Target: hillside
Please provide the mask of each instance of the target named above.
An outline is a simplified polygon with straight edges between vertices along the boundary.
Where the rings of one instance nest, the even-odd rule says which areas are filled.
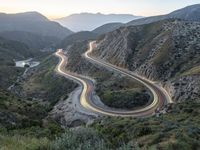
[[[19,31],[8,31],[6,32],[0,32],[0,36],[7,39],[20,42],[26,44],[28,47],[33,49],[37,51],[45,48],[50,48],[55,47],[56,43],[57,44],[59,40],[59,38],[47,36],[44,36],[37,34],[29,32]]]
[[[34,52],[29,49],[25,44],[18,42],[4,39],[0,37],[0,75],[0,89],[2,88],[6,89],[7,88],[16,80],[18,75],[20,75],[23,71],[23,69],[14,67],[15,63],[14,63],[13,59],[23,59],[28,57],[32,57],[34,54]]]
[[[47,56],[43,54],[38,58],[41,62],[38,67],[29,69],[24,75],[25,68],[20,68],[14,67],[12,58],[24,59],[26,52],[25,54],[17,50],[22,50],[24,44],[17,42],[18,46],[14,45],[14,41],[9,42],[5,39],[3,44],[3,41],[1,40],[0,53],[3,54],[4,51],[1,50],[9,50],[11,55],[13,48],[17,51],[20,52],[18,56],[13,57],[9,57],[9,59],[0,59],[0,103],[0,146],[1,148],[22,150],[27,148],[32,149],[45,149],[48,144],[58,136],[60,136],[63,130],[59,124],[54,120],[48,117],[49,113],[52,109],[55,104],[61,99],[67,98],[69,93],[76,87],[76,85],[62,77],[55,74],[54,69],[57,63],[58,63],[58,59],[52,56]],[[7,88],[14,83],[14,87],[10,90]],[[8,58],[7,53],[0,56],[4,56],[4,58]],[[6,41],[10,44],[6,45]],[[7,61],[9,61],[10,65]]]
[[[97,38],[98,34],[92,32],[86,31],[81,31],[83,32],[78,32],[71,35],[63,39],[58,45],[58,47],[67,48],[67,46],[73,44],[73,43],[87,40],[92,40]]]
[[[160,20],[168,19],[173,18],[185,20],[192,21],[200,21],[200,4],[196,4],[196,5],[187,6],[187,7],[180,9],[165,15],[157,16],[148,17],[140,19],[134,20],[126,24],[127,26],[134,25],[140,25],[152,23]]]
[[[77,32],[80,31],[91,31],[98,27],[108,23],[112,23],[117,22],[126,23],[130,21],[142,17],[132,15],[124,14],[109,14],[107,15],[99,13],[95,14],[87,13],[81,13],[79,14],[73,14],[69,16],[55,20],[55,21],[60,23],[62,25],[66,27],[67,27],[73,31]]]
[[[16,41],[4,39],[5,38],[0,37],[0,50],[1,56],[0,54],[1,59],[0,60],[5,63],[5,62],[9,62],[13,60],[11,59],[23,59],[28,57],[32,57],[35,53],[35,51],[31,50],[27,45]]]
[[[177,18],[185,20],[194,21],[200,21],[200,4],[196,4],[196,5],[187,6],[187,7],[177,10],[169,14],[168,13],[168,17],[173,18]]]
[[[71,34],[73,32],[68,29],[63,27],[59,24],[55,22],[51,21],[50,22],[47,18],[40,14],[36,12],[24,12],[26,13],[10,14],[0,13],[0,21],[1,19],[0,28],[0,32],[11,31],[22,31],[29,32],[45,36],[57,37],[57,38],[61,39]]]
[[[13,150],[19,150],[32,149],[49,149],[49,144],[59,136],[60,136],[63,130],[59,124],[54,120],[48,117],[48,115],[55,103],[62,98],[66,98],[71,91],[76,87],[72,82],[54,74],[54,69],[59,59],[51,56],[44,59],[40,66],[28,71],[27,77],[23,77],[17,83],[16,81],[17,77],[19,79],[23,73],[24,69],[17,68],[12,66],[5,66],[4,68],[0,65],[1,69],[0,76],[0,138],[0,147]],[[8,91],[7,88],[9,86],[15,82],[16,91]],[[26,84],[26,91],[22,88],[19,89],[20,93],[25,93],[23,96],[16,92],[18,87],[22,87]],[[2,75],[6,71],[9,73]]]
[[[198,91],[200,90],[198,86],[200,79],[198,67],[200,64],[199,55],[200,55],[199,51],[200,23],[187,22],[175,20],[165,20],[163,21],[140,26],[121,27],[121,28],[107,34],[98,41],[98,46],[93,53],[93,55],[99,58],[107,61],[121,67],[127,68],[147,77],[151,79],[156,80],[168,81],[166,87],[169,91],[175,101],[184,101],[189,95],[191,99],[196,100],[199,96]]]
[[[65,99],[67,98],[69,93],[76,87],[76,84],[71,81],[66,79],[63,77],[57,75],[54,70],[59,60],[55,57],[51,55],[47,56],[43,56],[41,59],[41,63],[38,67],[30,69],[29,70],[24,77],[20,80],[19,81],[11,91],[13,93],[14,93],[20,97],[33,99],[44,102],[52,107],[61,99]]]
[[[112,31],[122,26],[124,24],[122,23],[110,23],[103,25],[93,30],[92,32],[99,34],[104,34]]]

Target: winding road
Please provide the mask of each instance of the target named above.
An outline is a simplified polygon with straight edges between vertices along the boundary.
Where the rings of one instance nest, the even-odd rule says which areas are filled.
[[[83,58],[84,57],[89,61],[98,65],[100,65],[109,69],[127,76],[132,78],[136,80],[148,88],[151,92],[153,96],[153,101],[147,106],[134,110],[129,110],[131,111],[124,110],[112,109],[108,107],[104,107],[95,103],[94,94],[94,85],[92,79],[66,71],[65,67],[67,63],[67,58],[63,53],[61,49],[60,49],[54,54],[61,59],[57,66],[56,70],[59,74],[76,82],[81,85],[82,89],[82,91],[80,95],[80,105],[87,110],[94,113],[99,114],[113,116],[119,116],[126,117],[130,116],[135,117],[143,117],[150,116],[154,115],[156,110],[160,110],[167,104],[172,102],[171,98],[165,89],[157,84],[151,81],[132,72],[122,68],[120,68],[104,61],[93,57],[90,55],[93,49],[96,45],[95,41],[89,43],[89,48],[86,53],[83,54]]]

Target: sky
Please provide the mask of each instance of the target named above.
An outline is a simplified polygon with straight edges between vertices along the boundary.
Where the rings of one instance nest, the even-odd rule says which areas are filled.
[[[94,13],[98,13],[98,12],[106,14],[114,13],[117,14],[131,14],[141,16],[150,16],[157,15],[166,14],[177,9],[190,5],[200,3],[200,0],[0,0],[0,12],[9,13],[14,13],[30,11],[36,11],[41,13],[50,19],[54,19],[59,18],[70,15],[71,14],[85,12]]]

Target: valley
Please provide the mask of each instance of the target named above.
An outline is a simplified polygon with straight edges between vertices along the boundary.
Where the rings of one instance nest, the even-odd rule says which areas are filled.
[[[200,68],[200,4],[195,4],[163,15],[148,17],[142,17],[137,15],[119,14],[85,13],[75,14],[59,19],[50,19],[35,11],[14,14],[0,13],[0,150],[39,150],[123,150],[198,150],[200,145]]]

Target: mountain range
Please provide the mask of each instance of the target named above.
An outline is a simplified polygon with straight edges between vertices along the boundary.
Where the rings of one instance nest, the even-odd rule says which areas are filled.
[[[165,15],[156,16],[146,17],[141,18],[133,20],[129,22],[124,24],[120,23],[118,23],[112,24],[114,23],[103,25],[99,27],[92,31],[96,33],[103,34],[112,31],[122,26],[133,26],[147,24],[162,20],[167,19],[173,18],[185,20],[190,21],[200,21],[200,4],[196,4],[196,5],[187,6],[187,7],[177,10]]]
[[[122,23],[118,22],[114,23],[108,23],[98,27],[92,31],[90,33],[89,31],[85,32],[78,32],[73,34],[69,37],[67,37],[63,40],[59,46],[65,46],[69,45],[73,41],[87,40],[91,38],[92,39],[91,37],[95,37],[94,34],[101,35],[108,33],[120,28],[121,27],[130,26],[134,26],[147,24],[163,20],[170,19],[180,19],[188,21],[200,21],[200,12],[199,14],[200,9],[200,5],[198,4],[196,5],[194,5],[183,8],[170,13],[166,15],[159,16],[147,17],[139,19],[136,19],[127,23]],[[74,38],[71,38],[72,37]]]
[[[55,20],[55,21],[68,28],[75,32],[82,31],[91,31],[100,26],[108,23],[112,23],[117,22],[126,23],[132,20],[136,19],[141,18],[140,16],[136,16],[127,14],[109,14],[107,15],[99,13],[95,14],[89,13],[82,13],[78,14],[73,14],[69,16],[58,19]]]

